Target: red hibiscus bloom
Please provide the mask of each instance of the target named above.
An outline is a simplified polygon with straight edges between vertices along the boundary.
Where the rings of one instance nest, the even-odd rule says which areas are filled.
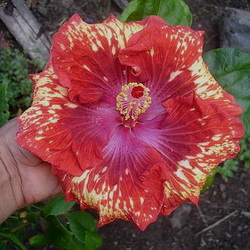
[[[225,92],[212,77],[202,59],[203,32],[192,30],[188,27],[167,25],[160,17],[150,17],[140,22],[122,23],[112,16],[101,24],[89,25],[81,20],[78,15],[74,15],[69,22],[65,23],[54,37],[50,60],[43,72],[32,76],[35,86],[32,107],[19,117],[20,128],[17,137],[19,144],[51,164],[53,172],[60,180],[67,199],[79,201],[83,209],[89,207],[98,210],[100,215],[99,227],[116,219],[131,220],[143,231],[149,223],[154,222],[159,214],[167,215],[183,202],[190,201],[197,203],[199,194],[209,172],[220,163],[235,156],[239,150],[238,142],[243,133],[242,123],[238,118],[242,109],[236,104],[232,96]]]

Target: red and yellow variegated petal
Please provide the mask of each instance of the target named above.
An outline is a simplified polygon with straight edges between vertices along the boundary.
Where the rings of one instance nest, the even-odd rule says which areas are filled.
[[[116,126],[116,118],[117,112],[104,108],[92,106],[81,106],[75,103],[71,102],[67,96],[67,89],[59,85],[57,77],[54,73],[52,67],[48,66],[47,70],[40,74],[32,76],[35,86],[32,108],[30,108],[19,117],[19,132],[17,136],[17,141],[20,145],[34,153],[44,160],[53,164],[65,171],[75,175],[80,175],[83,170],[101,162],[102,160],[102,149],[111,133]],[[100,131],[105,130],[105,135]]]
[[[100,24],[94,24],[90,25],[82,21],[76,13],[73,17],[60,28],[59,32],[54,35],[52,50],[51,50],[53,66],[61,84],[70,89],[69,95],[72,99],[77,98],[83,103],[95,102],[100,100],[113,103],[118,92],[119,93],[121,84],[127,83],[126,67],[120,64],[118,58],[119,51],[125,47],[128,39],[135,33],[143,28],[146,21],[129,23],[122,23],[113,16],[109,18],[104,22]],[[109,97],[107,100],[107,92]]]
[[[121,128],[109,143],[104,150],[106,154],[105,160],[99,165],[92,169],[84,171],[82,175],[77,178],[59,171],[56,173],[60,178],[68,200],[72,200],[72,194],[76,196],[76,200],[80,202],[83,209],[90,207],[98,210],[100,215],[99,226],[102,226],[116,219],[122,219],[134,222],[141,230],[145,229],[147,225],[155,221],[161,210],[163,199],[163,181],[158,170],[158,165],[161,164],[162,159],[156,151],[152,148],[145,146],[140,142],[134,138],[129,137],[124,138],[124,133],[123,128]],[[121,142],[123,137],[126,142]]]
[[[198,204],[199,196],[202,185],[196,181],[194,181],[196,176],[192,176],[189,171],[183,171],[180,166],[180,169],[175,172],[176,173],[168,172],[167,177],[168,175],[168,180],[165,181],[163,187],[165,195],[161,213],[165,215],[168,215],[178,207],[181,203],[186,202],[190,202],[190,201],[196,205]],[[201,179],[201,175],[202,173],[206,179],[208,172],[207,170],[207,172],[203,170],[200,174],[199,176],[199,180]]]
[[[168,174],[165,184],[166,199],[161,213],[168,214],[181,202],[189,200],[197,204],[199,193],[210,171],[220,163],[237,155],[239,151],[239,140],[243,135],[243,127],[241,121],[235,116],[233,116],[226,111],[221,110],[217,105],[208,103],[200,98],[187,97],[189,98],[178,98],[169,100],[165,103],[165,107],[168,114],[163,124],[164,128],[164,136],[161,141],[162,143],[158,150],[171,160],[173,168]],[[166,149],[168,153],[166,156]]]
[[[208,67],[207,66],[203,60],[201,56],[191,65],[189,69],[193,77],[195,76],[194,83],[195,91],[197,95],[203,99],[213,103],[219,106],[224,110],[229,112],[233,115],[238,115],[242,112],[240,106],[236,104],[236,103],[233,96],[229,94],[221,88],[217,82],[213,77],[209,71]]]
[[[133,74],[137,76],[137,81],[147,83],[151,90],[151,94],[160,97],[162,101],[174,96],[183,95],[193,90],[193,81],[196,77],[191,75],[191,72],[187,69],[202,55],[203,36],[203,32],[199,31],[192,31],[189,27],[179,26],[169,26],[163,23],[158,23],[156,25],[153,19],[143,30],[132,36],[128,43],[127,48],[121,50],[119,57],[121,63],[133,67]]]
[[[159,124],[160,120],[154,120],[150,123],[141,124],[140,127],[133,128],[137,138],[143,141],[157,150],[163,157],[167,168],[162,170],[162,177],[165,181],[164,187],[166,196],[163,207],[162,213],[168,214],[177,207],[180,203],[188,200],[197,203],[199,193],[210,171],[216,166],[227,159],[235,157],[239,151],[239,140],[243,134],[243,129],[241,121],[235,116],[226,111],[224,111],[217,105],[206,101],[194,95],[186,97],[179,97],[168,100],[164,104],[166,112],[165,119]],[[236,110],[239,107],[235,106]]]
[[[222,89],[212,76],[202,58],[203,32],[192,31],[189,27],[178,26],[174,27],[161,24],[154,25],[154,19],[144,29],[131,37],[126,48],[121,51],[119,56],[121,63],[132,67],[134,76],[132,81],[139,81],[147,84],[151,90],[151,95],[152,99],[160,102],[176,96],[182,96],[190,94],[195,90],[196,94],[203,99],[218,105],[223,109],[228,111],[234,115],[239,115],[241,111],[240,107],[236,105],[233,97]]]

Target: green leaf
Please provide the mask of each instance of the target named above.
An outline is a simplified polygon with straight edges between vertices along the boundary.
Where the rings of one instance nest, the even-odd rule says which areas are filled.
[[[245,135],[250,135],[250,54],[245,53],[235,49],[229,48],[220,48],[207,52],[204,56],[204,61],[208,64],[210,71],[215,78],[225,90],[234,96],[237,102],[241,105],[243,109],[243,113],[241,117],[244,123],[245,129]]]
[[[203,187],[201,191],[202,192],[206,191],[209,187],[213,184],[216,172],[217,172],[216,169],[213,169],[209,174]]]
[[[0,127],[5,124],[8,120],[9,116],[9,108],[7,98],[7,84],[4,82],[0,82]]]
[[[67,248],[70,250],[86,250],[85,245],[84,243],[80,241],[73,235],[72,241],[71,242],[68,246]]]
[[[7,241],[0,241],[0,249],[3,250],[9,250],[9,248],[7,244]]]
[[[143,19],[151,15],[156,15],[162,17],[168,24],[173,25],[185,25],[190,26],[192,22],[192,15],[188,7],[183,0],[134,0],[128,4],[128,5],[124,10],[119,19],[124,22],[134,21],[138,21]]]
[[[22,250],[26,250],[26,248],[23,244],[14,233],[10,233],[0,232],[0,236],[11,241],[14,245],[18,247],[18,249]]]
[[[53,245],[57,248],[62,249],[68,249],[70,250],[69,246],[71,245],[72,241],[73,234],[69,231],[67,230],[65,226],[61,224],[55,216],[49,216],[48,218],[48,222],[49,224],[47,229],[45,233],[45,240],[49,242],[49,243]]]
[[[95,250],[101,247],[103,242],[103,241],[102,237],[98,234],[94,232],[86,232],[85,239],[85,249],[88,250]]]
[[[86,231],[94,232],[97,231],[96,224],[96,222],[90,214],[84,211],[75,211],[77,212],[72,212],[67,215],[68,223],[69,221],[69,226],[71,230],[74,234],[80,241],[85,242],[85,239]]]
[[[222,164],[224,165],[222,166],[220,166],[216,168],[216,171],[222,175],[223,179],[229,179],[227,178],[232,177],[234,176],[234,172],[237,171],[238,167],[238,161],[235,159],[230,159],[232,160],[228,160]]]
[[[240,146],[241,150],[239,156],[238,154],[238,159],[240,160],[242,165],[245,167],[250,168],[250,136],[248,137],[243,137],[240,142]]]
[[[56,216],[62,214],[63,214],[67,212],[74,206],[75,202],[66,202],[64,197],[63,195],[61,196],[51,200],[44,208],[43,211],[43,215],[44,213],[45,217],[52,215]]]
[[[29,242],[31,246],[36,247],[40,247],[46,245],[48,241],[46,238],[47,237],[43,234],[39,234],[34,236],[30,238],[29,237]]]
[[[18,115],[22,111],[28,108],[30,104],[29,100],[31,100],[32,88],[32,83],[28,75],[28,68],[35,68],[31,63],[28,63],[32,61],[26,59],[19,51],[15,49],[16,50],[0,50],[0,83],[7,84],[7,97],[9,106],[9,110],[11,110],[10,117],[14,117]]]

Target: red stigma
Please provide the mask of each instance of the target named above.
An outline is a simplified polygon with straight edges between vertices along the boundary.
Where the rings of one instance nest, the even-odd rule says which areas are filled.
[[[134,86],[131,92],[132,97],[139,99],[139,98],[143,96],[144,92],[144,88],[140,86],[136,86],[135,88]]]

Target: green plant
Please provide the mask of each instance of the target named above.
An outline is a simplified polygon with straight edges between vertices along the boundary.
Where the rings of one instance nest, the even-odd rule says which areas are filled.
[[[235,173],[238,169],[241,166],[245,167],[250,168],[250,148],[249,150],[250,142],[250,138],[249,136],[247,137],[242,138],[241,143],[240,141],[241,150],[237,158],[226,161],[222,166],[217,167],[216,172],[220,174],[224,179],[228,179],[229,177],[233,177]]]
[[[40,66],[39,61],[30,60],[26,58],[23,54],[16,49],[12,50],[5,50],[7,49],[1,51],[0,56],[0,80],[1,86],[6,86],[7,90],[6,98],[7,98],[9,106],[11,119],[12,118],[19,114],[29,107],[31,102],[32,88],[32,83],[28,75],[28,69],[30,68],[38,70]]]
[[[74,202],[65,203],[64,196],[61,196],[52,200],[48,204],[41,203],[27,207],[24,209],[15,213],[6,221],[1,225],[0,232],[0,249],[29,249],[29,247],[41,247],[47,245],[52,245],[58,249],[75,250],[81,249],[90,250],[94,250],[98,248],[102,245],[102,238],[97,232],[96,224],[97,222],[88,212],[74,211]],[[28,232],[39,232],[37,234],[27,237],[26,232],[26,227]]]
[[[151,15],[156,15],[162,17],[168,24],[175,25],[185,25],[190,26],[192,22],[192,15],[189,9],[188,5],[186,5],[184,1],[180,0],[146,0],[148,1],[142,0],[135,0],[131,2],[125,9],[119,19],[124,22],[141,20]]]
[[[240,145],[241,147],[241,151],[238,157],[238,158],[242,163],[243,166],[249,168],[250,168],[250,136],[246,137],[244,137],[241,141]]]
[[[211,50],[204,55],[204,59],[208,66],[209,66],[209,70],[222,87],[224,89],[228,92],[233,95],[235,99],[242,108],[244,113],[240,115],[245,127],[245,136],[250,136],[250,55],[241,51],[231,48],[221,48],[219,49]]]
[[[9,107],[7,99],[7,84],[4,82],[0,82],[0,126],[2,126],[8,120],[9,116]]]
[[[234,159],[230,159],[232,160],[229,160],[222,164],[222,166],[218,166],[216,169],[216,172],[220,174],[223,178],[224,179],[229,179],[227,178],[232,177],[234,176],[234,172],[238,170],[238,160]]]

